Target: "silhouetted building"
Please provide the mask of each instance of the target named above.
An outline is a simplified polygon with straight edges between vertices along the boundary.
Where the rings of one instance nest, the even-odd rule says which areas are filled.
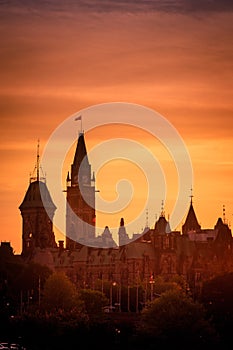
[[[38,146],[36,172],[36,177],[30,177],[30,182],[24,198],[19,208],[22,216],[22,257],[32,258],[38,249],[51,248],[56,248],[55,236],[53,230],[53,219],[56,208],[52,200],[44,178],[40,178],[39,169],[40,168],[39,161],[39,144]]]
[[[66,245],[67,249],[74,249],[82,244],[88,245],[92,245],[95,239],[95,223],[96,219],[95,208],[95,179],[94,174],[91,173],[91,166],[89,163],[86,148],[84,137],[84,133],[80,133],[73,162],[71,166],[71,178],[68,171],[67,180],[67,198],[66,221]]]
[[[39,181],[39,172],[36,180],[31,182],[20,208],[23,220],[23,243],[22,256],[44,264],[55,270],[62,270],[81,288],[88,286],[94,288],[97,280],[115,282],[119,285],[129,286],[142,285],[146,292],[154,277],[161,275],[168,279],[178,274],[184,277],[195,295],[198,294],[204,281],[226,271],[233,271],[233,240],[231,231],[227,224],[220,218],[213,229],[202,229],[198,221],[193,205],[192,196],[186,219],[182,227],[182,231],[172,231],[163,209],[153,228],[146,226],[142,233],[129,238],[123,217],[121,218],[118,232],[119,246],[114,242],[110,229],[106,226],[103,233],[96,237],[95,232],[95,179],[91,172],[91,167],[88,160],[84,137],[84,133],[80,133],[71,170],[71,176],[67,175],[66,246],[63,241],[59,241],[59,247],[55,242],[52,222],[45,210],[49,210],[52,218],[56,208],[52,201],[45,182]]]

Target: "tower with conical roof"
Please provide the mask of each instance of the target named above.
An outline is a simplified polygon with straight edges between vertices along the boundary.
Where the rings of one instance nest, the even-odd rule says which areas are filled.
[[[67,178],[67,199],[66,222],[66,249],[73,249],[80,246],[80,244],[87,245],[91,245],[91,244],[95,238],[95,182],[94,173],[92,176],[91,167],[88,158],[84,136],[84,132],[80,132],[78,139],[73,163],[71,166],[71,174],[68,173]]]
[[[198,233],[201,232],[201,227],[199,223],[198,222],[193,206],[193,200],[192,202],[193,195],[189,196],[191,197],[190,205],[189,209],[185,222],[182,226],[182,233],[185,234],[189,233],[190,232],[194,232]]]
[[[22,218],[22,257],[32,257],[36,248],[56,248],[55,236],[53,230],[53,219],[56,208],[49,193],[44,177],[40,176],[39,149],[39,144],[38,142],[37,151],[37,160],[35,168],[36,172],[36,177],[30,176],[30,183],[23,200],[19,208],[21,212]]]

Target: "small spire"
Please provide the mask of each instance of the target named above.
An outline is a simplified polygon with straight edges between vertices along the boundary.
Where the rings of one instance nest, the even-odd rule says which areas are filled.
[[[37,160],[36,167],[37,171],[36,180],[39,181],[39,176],[40,162],[39,148],[40,144],[40,140],[38,138],[37,149]]]
[[[193,188],[191,186],[190,193],[191,193],[190,196],[191,200],[191,204],[192,204],[192,200],[194,196],[193,195]]]
[[[66,182],[69,182],[70,180],[69,170],[67,174]]]
[[[120,226],[123,227],[124,225],[124,218],[121,218],[120,222]]]
[[[150,226],[149,225],[148,211],[148,209],[146,209],[146,227]]]
[[[162,200],[161,205],[161,216],[164,217],[165,216],[164,205],[164,200]]]
[[[223,223],[225,224],[226,223],[225,212],[225,205],[223,205]]]
[[[30,173],[30,184],[33,181],[37,181],[44,180],[42,181],[46,182],[46,175],[44,173],[40,164],[40,141],[38,138],[37,147],[37,152],[36,163],[34,168],[33,173]],[[40,175],[40,171],[41,169],[42,176]]]
[[[95,182],[95,172],[93,170],[92,180],[90,181]]]

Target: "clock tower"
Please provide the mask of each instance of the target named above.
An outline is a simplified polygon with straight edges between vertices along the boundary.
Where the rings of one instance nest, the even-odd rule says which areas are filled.
[[[84,136],[84,132],[80,132],[78,139],[73,163],[71,166],[71,175],[68,171],[67,180],[67,186],[66,190],[67,194],[66,223],[66,249],[73,249],[77,248],[81,245],[92,245],[95,238],[95,183],[94,172],[92,177],[91,166],[88,159]]]

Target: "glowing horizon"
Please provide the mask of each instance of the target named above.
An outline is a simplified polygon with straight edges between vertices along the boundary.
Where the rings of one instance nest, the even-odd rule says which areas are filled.
[[[205,4],[195,1],[169,1],[165,3],[158,1],[138,1],[134,4],[123,0],[120,4],[113,0],[108,2],[97,0],[91,2],[81,1],[77,2],[49,1],[29,4],[23,0],[19,4],[15,1],[0,5],[1,27],[1,83],[0,92],[2,137],[0,146],[1,156],[1,220],[2,226],[1,241],[10,241],[16,252],[21,253],[22,225],[20,213],[18,208],[28,187],[28,177],[35,164],[37,139],[40,139],[41,153],[54,129],[68,117],[82,109],[96,104],[116,101],[134,103],[150,108],[158,112],[170,121],[180,134],[188,149],[192,160],[194,176],[194,206],[199,222],[203,228],[213,228],[225,205],[228,224],[232,223],[233,203],[232,177],[233,173],[233,143],[232,56],[233,6],[227,1],[214,1]],[[97,140],[87,134],[86,142],[89,149]],[[172,204],[172,198],[166,203],[165,212],[169,214]],[[157,213],[151,213],[151,226]],[[135,139],[142,135],[134,134]],[[98,138],[106,136],[100,133]],[[171,189],[173,184],[169,179]],[[139,229],[144,226],[146,219]]]

